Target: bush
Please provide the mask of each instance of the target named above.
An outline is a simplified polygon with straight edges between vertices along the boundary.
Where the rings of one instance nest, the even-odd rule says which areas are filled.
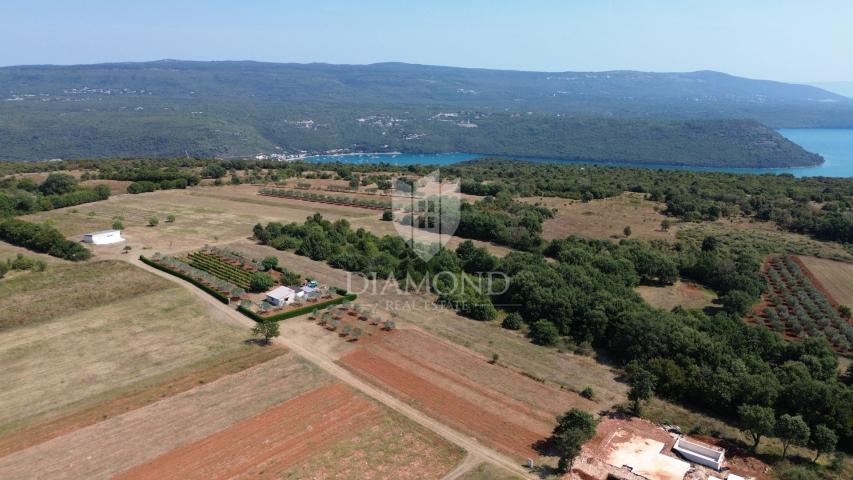
[[[559,332],[554,324],[547,320],[539,320],[531,326],[530,336],[534,344],[545,346],[551,346],[556,345],[559,339]]]
[[[148,222],[149,226],[153,227],[158,225],[159,223],[159,219],[155,216],[153,216],[149,218]]]
[[[383,212],[381,219],[384,221],[392,221],[394,217],[393,212],[389,210],[387,210]]]
[[[256,272],[252,274],[250,281],[250,290],[253,292],[262,292],[267,290],[271,288],[274,283],[272,277],[268,273],[262,272]]]
[[[580,396],[587,399],[592,400],[594,397],[594,390],[590,387],[586,387],[580,392]]]
[[[176,219],[176,216],[173,214],[168,214],[166,217],[166,223],[174,223]]]
[[[43,183],[39,187],[40,192],[45,195],[61,195],[73,192],[77,186],[77,180],[71,175],[63,173],[51,173]]]
[[[501,326],[506,329],[513,330],[518,330],[522,327],[523,320],[520,314],[516,312],[512,312],[506,316],[502,322]]]
[[[274,256],[268,256],[263,259],[261,263],[265,271],[271,270],[278,266],[278,258]]]

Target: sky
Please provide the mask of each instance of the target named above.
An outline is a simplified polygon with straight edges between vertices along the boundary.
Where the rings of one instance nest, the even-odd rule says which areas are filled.
[[[252,60],[276,62],[318,62],[360,64],[389,61],[453,66],[548,71],[593,71],[625,69],[651,71],[716,70],[747,77],[797,82],[853,81],[853,0],[550,0],[546,1],[462,0],[398,1],[250,0],[147,0],[141,1],[105,0],[46,1],[34,0],[3,0],[0,4],[0,65],[43,64],[69,64],[170,59],[199,60]]]

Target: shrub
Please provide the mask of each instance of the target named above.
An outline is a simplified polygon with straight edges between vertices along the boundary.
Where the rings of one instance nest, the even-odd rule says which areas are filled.
[[[544,319],[538,321],[531,326],[530,336],[533,342],[538,345],[549,346],[556,345],[559,339],[559,333],[555,325],[549,321]]]
[[[159,223],[159,219],[155,216],[153,216],[149,218],[148,222],[149,226],[153,227],[158,225]]]
[[[272,277],[268,273],[262,272],[256,272],[252,274],[250,281],[250,290],[253,292],[262,292],[267,290],[271,288],[274,283]]]
[[[383,212],[381,219],[384,221],[392,221],[394,216],[392,211],[388,210],[387,210]]]
[[[124,228],[123,222],[120,220],[115,220],[112,225],[112,228],[115,230],[123,230]]]
[[[512,312],[506,316],[502,322],[501,326],[506,329],[513,330],[518,330],[522,327],[523,320],[520,314],[516,312]]]
[[[166,223],[174,223],[176,219],[176,216],[173,214],[168,214],[166,217]]]
[[[592,400],[594,397],[594,390],[590,387],[586,387],[580,392],[580,396],[587,399]]]
[[[265,256],[261,263],[264,270],[269,270],[273,269],[278,266],[278,258],[274,256]]]

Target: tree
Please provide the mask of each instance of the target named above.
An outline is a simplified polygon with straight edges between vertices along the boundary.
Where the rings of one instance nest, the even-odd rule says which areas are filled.
[[[559,333],[555,325],[549,321],[542,319],[533,324],[530,331],[530,336],[534,344],[545,346],[553,346],[559,341]]]
[[[166,217],[166,223],[174,223],[176,219],[176,216],[173,214],[168,214]]]
[[[77,187],[77,180],[71,175],[63,173],[51,173],[39,187],[40,192],[44,195],[61,195],[73,192]]]
[[[129,245],[127,245],[122,248],[124,254],[125,254],[129,253],[132,249],[133,248]]]
[[[717,238],[713,236],[708,236],[703,239],[701,250],[704,252],[711,252],[715,251],[717,247],[719,242]]]
[[[772,408],[756,405],[747,405],[745,404],[738,407],[738,412],[741,430],[751,436],[753,440],[752,451],[756,451],[760,441],[763,436],[773,434],[776,422],[775,415]]]
[[[158,225],[159,223],[159,219],[155,216],[153,216],[149,218],[148,222],[149,226],[153,227]]]
[[[816,455],[813,461],[816,463],[821,454],[828,454],[834,452],[838,439],[837,434],[830,428],[822,424],[816,426],[811,436],[810,445],[816,452]]]
[[[721,297],[721,302],[725,311],[739,316],[745,315],[751,308],[754,302],[754,298],[746,292],[739,290],[732,290]]]
[[[644,368],[636,361],[632,361],[627,366],[626,371],[628,378],[628,382],[631,386],[627,396],[633,403],[633,410],[636,416],[641,416],[642,402],[649,400],[652,396],[657,382],[656,376]]]
[[[122,221],[117,219],[113,222],[112,227],[115,230],[123,230],[124,228],[123,222]]]
[[[775,429],[776,436],[782,441],[783,447],[782,459],[786,458],[788,448],[791,444],[800,445],[805,445],[809,438],[810,434],[809,427],[800,415],[792,416],[788,414],[783,414],[777,419]]]
[[[849,306],[845,305],[841,304],[843,305],[838,305],[838,311],[841,316],[847,319],[851,319],[851,309]]]
[[[271,270],[278,266],[278,258],[274,256],[267,256],[263,258],[261,263],[265,271]]]
[[[666,232],[670,229],[671,223],[669,219],[663,219],[661,222],[660,226],[662,231]]]
[[[384,221],[392,221],[394,217],[393,212],[389,210],[387,210],[383,212],[381,219]]]
[[[580,392],[580,396],[587,399],[592,400],[594,397],[594,390],[590,387],[586,387]]]
[[[252,330],[253,335],[263,337],[263,344],[269,344],[271,339],[278,336],[280,332],[278,322],[270,319],[263,319],[254,326]]]
[[[255,272],[251,275],[250,282],[250,290],[253,292],[262,292],[267,290],[272,287],[273,283],[274,283],[272,277],[268,273],[262,272]]]
[[[522,327],[523,320],[520,314],[516,312],[511,312],[506,316],[502,322],[501,326],[506,329],[513,330],[518,330]]]
[[[626,237],[630,237],[632,233],[632,230],[630,226],[625,226],[623,230],[624,236]]]
[[[573,408],[564,414],[557,417],[557,424],[553,431],[552,439],[560,459],[558,468],[561,473],[565,473],[571,465],[572,461],[580,451],[582,445],[594,436],[598,421],[589,413],[582,410]]]

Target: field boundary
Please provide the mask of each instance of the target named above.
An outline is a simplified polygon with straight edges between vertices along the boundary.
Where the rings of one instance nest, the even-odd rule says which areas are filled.
[[[289,311],[266,317],[261,316],[254,312],[239,305],[237,310],[246,316],[257,322],[262,322],[266,320],[279,321],[299,316],[310,313],[314,310],[334,305],[340,304],[347,301],[353,301],[357,298],[357,294],[345,293],[343,296],[330,300],[302,307]]]

